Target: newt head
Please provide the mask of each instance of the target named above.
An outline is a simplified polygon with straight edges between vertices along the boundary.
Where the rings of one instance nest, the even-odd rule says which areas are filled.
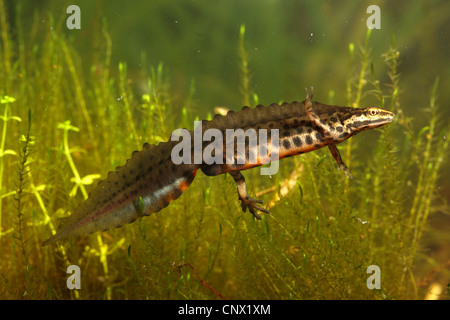
[[[348,115],[343,119],[341,120],[345,128],[349,131],[351,131],[351,136],[362,131],[373,129],[386,125],[392,122],[395,117],[395,113],[376,107],[367,107],[369,108],[355,109],[349,117]]]

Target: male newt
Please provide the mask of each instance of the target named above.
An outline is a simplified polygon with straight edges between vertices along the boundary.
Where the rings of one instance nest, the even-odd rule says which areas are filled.
[[[270,212],[261,206],[262,200],[251,199],[247,193],[245,181],[241,171],[263,164],[259,158],[253,164],[246,160],[244,164],[212,163],[174,164],[171,158],[171,150],[178,142],[169,141],[157,145],[144,144],[142,151],[135,151],[125,165],[117,168],[95,187],[87,199],[76,210],[62,230],[45,241],[45,245],[70,237],[122,226],[135,220],[140,217],[160,211],[172,201],[178,198],[192,182],[199,168],[207,175],[212,176],[228,173],[232,176],[237,186],[238,195],[244,212],[248,209],[258,219],[262,219],[256,211]],[[360,108],[327,105],[317,102],[312,102],[313,90],[311,96],[307,93],[306,99],[303,103],[296,102],[271,105],[267,107],[259,105],[254,108],[245,107],[239,112],[230,111],[226,116],[217,115],[210,121],[202,121],[203,130],[213,128],[224,132],[229,129],[279,130],[279,159],[312,151],[327,146],[339,167],[351,178],[350,171],[342,160],[336,145],[341,142],[362,131],[377,128],[392,122],[395,116],[393,113],[376,107]],[[255,152],[247,146],[246,153]],[[208,144],[203,143],[203,149]]]

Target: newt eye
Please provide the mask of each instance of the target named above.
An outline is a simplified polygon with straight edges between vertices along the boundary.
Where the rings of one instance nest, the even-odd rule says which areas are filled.
[[[375,116],[379,114],[379,110],[376,108],[369,108],[368,111],[368,115],[371,116]]]

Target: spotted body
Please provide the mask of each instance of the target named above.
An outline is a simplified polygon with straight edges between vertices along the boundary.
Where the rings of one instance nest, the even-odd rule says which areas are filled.
[[[246,143],[244,163],[218,163],[208,164],[204,162],[197,164],[174,164],[171,158],[171,151],[178,141],[167,141],[156,146],[145,143],[142,151],[135,151],[125,165],[108,174],[107,178],[99,183],[90,194],[88,199],[79,206],[61,231],[44,242],[43,246],[70,237],[122,226],[133,221],[142,216],[158,212],[180,196],[185,189],[190,185],[199,168],[209,177],[229,172],[236,182],[238,195],[244,212],[247,208],[257,219],[261,219],[256,210],[268,213],[266,209],[260,206],[262,201],[252,199],[248,196],[244,176],[240,172],[262,164],[261,158],[257,155],[256,162],[248,161],[250,153],[258,153],[255,146],[252,150]],[[257,132],[264,128],[270,133],[273,128],[278,130],[279,146],[278,155],[279,159],[312,151],[327,146],[339,166],[350,179],[350,171],[342,160],[336,145],[359,132],[385,125],[393,121],[394,113],[375,107],[365,108],[356,108],[326,105],[312,101],[312,91],[302,103],[296,102],[270,105],[266,107],[260,105],[254,108],[245,107],[239,112],[230,111],[226,116],[216,115],[212,121],[202,121],[202,132],[212,128],[217,129],[223,133],[228,129],[252,129]],[[223,143],[224,155],[228,145]],[[203,149],[211,142],[203,142]],[[269,133],[267,144],[270,145],[271,137]]]

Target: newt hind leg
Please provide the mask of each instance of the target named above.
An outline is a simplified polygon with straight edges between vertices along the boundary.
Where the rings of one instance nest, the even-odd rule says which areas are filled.
[[[245,178],[240,171],[236,171],[232,172],[229,172],[233,178],[236,184],[239,198],[241,201],[241,206],[244,212],[248,209],[253,215],[256,219],[261,220],[261,216],[255,211],[258,210],[270,214],[268,210],[258,205],[263,203],[263,201],[250,198],[246,190]]]

